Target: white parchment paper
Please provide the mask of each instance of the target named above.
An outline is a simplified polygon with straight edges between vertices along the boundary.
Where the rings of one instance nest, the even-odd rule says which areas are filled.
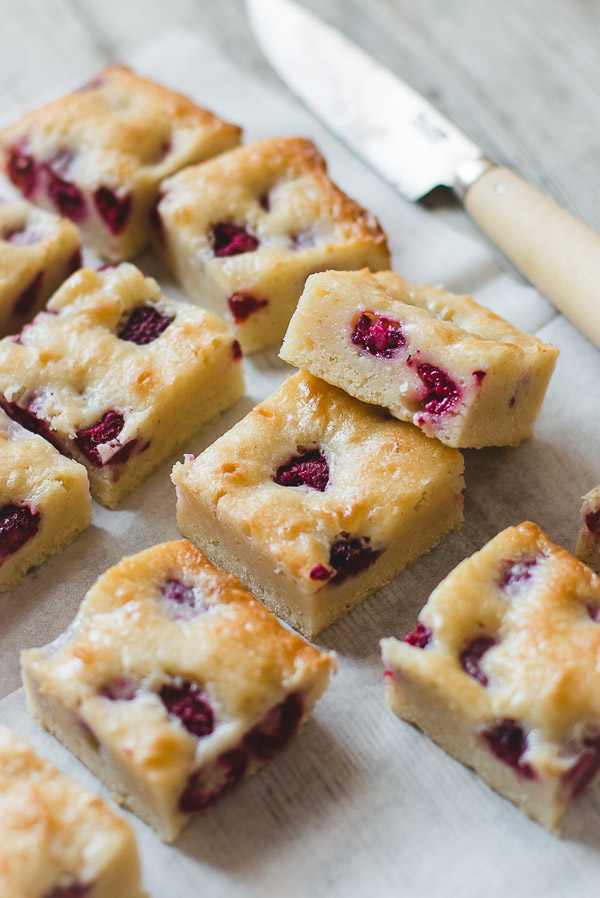
[[[561,347],[561,356],[533,438],[520,447],[466,452],[466,526],[321,637],[318,644],[338,652],[341,670],[300,737],[256,777],[222,800],[212,812],[195,818],[174,846],[163,846],[149,828],[128,814],[139,840],[147,887],[154,898],[225,898],[241,896],[309,896],[313,898],[411,896],[477,898],[500,895],[595,898],[600,894],[600,790],[585,795],[568,815],[562,841],[542,830],[416,731],[396,718],[384,705],[378,639],[410,631],[431,590],[455,565],[506,526],[531,518],[556,541],[572,549],[576,537],[580,496],[600,480],[600,353],[534,291],[501,274],[488,247],[449,230],[433,214],[406,203],[339,144],[298,105],[236,69],[218,50],[185,33],[173,32],[128,60],[138,71],[182,91],[219,114],[244,126],[247,140],[287,134],[312,136],[329,160],[331,175],[344,189],[377,214],[390,237],[396,270],[415,283],[439,283],[456,292],[468,292],[515,324]],[[0,655],[0,720],[29,738],[39,751],[83,784],[105,794],[95,778],[28,716],[19,685],[18,650],[50,641],[70,623],[86,590],[100,573],[123,556],[177,535],[174,490],[169,479],[173,458],[114,512],[95,505],[93,526],[68,549],[28,575],[16,589],[1,598]],[[197,454],[271,392],[291,370],[272,352],[246,359],[247,395],[214,426],[191,442],[187,450]],[[140,261],[145,272],[158,277],[168,294],[181,296],[158,263],[149,256]]]

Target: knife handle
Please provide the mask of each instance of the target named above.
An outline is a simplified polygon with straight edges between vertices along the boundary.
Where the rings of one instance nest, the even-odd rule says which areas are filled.
[[[559,205],[505,167],[492,165],[465,191],[464,204],[470,216],[528,279],[596,345],[600,346],[600,235]]]

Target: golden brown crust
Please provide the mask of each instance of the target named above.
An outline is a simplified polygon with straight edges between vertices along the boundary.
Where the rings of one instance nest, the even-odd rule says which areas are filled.
[[[82,709],[89,700],[97,702],[100,689],[114,679],[125,677],[157,684],[179,677],[206,685],[223,721],[242,717],[245,722],[258,719],[288,692],[303,688],[304,682],[332,668],[332,657],[319,651],[288,630],[232,576],[213,565],[187,539],[161,544],[126,558],[102,575],[87,593],[73,626],[71,639],[55,654],[48,655],[39,649],[24,653],[26,664],[45,693],[53,695],[72,710]],[[161,602],[163,590],[169,579],[198,587],[203,607],[208,609],[183,624],[167,615]],[[165,720],[158,733],[165,735],[172,727]],[[65,679],[67,669],[72,675]]]
[[[248,416],[194,460],[175,466],[172,481],[184,490],[201,494],[221,520],[240,530],[257,545],[267,547],[277,570],[282,566],[310,592],[323,589],[323,581],[309,579],[310,571],[319,564],[328,565],[331,543],[344,532],[371,539],[374,550],[384,548],[398,520],[419,502],[425,489],[435,490],[446,478],[459,477],[463,464],[461,454],[425,437],[417,428],[392,420],[386,412],[360,402],[306,372],[299,372],[250,412]],[[297,454],[299,448],[321,447],[329,459],[330,482],[325,493],[308,488],[286,489],[274,483],[275,471]]]
[[[98,181],[112,175],[116,186],[128,179],[144,175],[141,166],[157,163],[151,166],[161,178],[177,170],[183,164],[205,158],[213,153],[202,151],[218,139],[223,142],[222,150],[239,142],[241,129],[222,120],[185,97],[158,84],[138,76],[125,66],[113,65],[105,68],[83,88],[26,114],[19,121],[0,132],[0,146],[6,148],[28,138],[30,150],[34,153],[48,141],[57,151],[59,143],[89,144],[90,168],[83,180]],[[160,160],[161,148],[173,131],[179,129],[190,134],[191,146],[187,147],[186,159],[179,159],[178,147],[172,156]]]
[[[179,94],[137,76],[124,67],[110,66],[79,90],[30,113],[0,133],[0,161],[8,175],[28,199],[73,218],[82,231],[87,245],[102,257],[114,260],[132,258],[144,248],[149,238],[152,212],[158,197],[160,181],[189,164],[199,162],[237,145],[240,140],[240,129],[223,121]]]
[[[174,204],[173,220],[175,227],[210,225],[213,210],[226,211],[228,203],[240,210],[244,207],[250,207],[251,212],[261,196],[274,188],[273,205],[278,201],[277,191],[281,191],[282,209],[278,216],[273,208],[264,226],[266,235],[271,224],[276,233],[288,222],[294,227],[328,225],[334,228],[325,240],[332,243],[339,240],[377,243],[387,252],[387,239],[376,218],[337,187],[328,176],[326,162],[312,142],[304,138],[272,138],[239,147],[207,163],[189,167],[164,184],[164,193],[174,195],[161,203],[161,211]]]
[[[141,884],[139,878],[139,864],[133,835],[128,825],[97,797],[63,775],[50,764],[36,755],[30,745],[3,725],[0,729],[0,893],[7,898],[26,898],[53,893],[53,889],[73,885],[99,884],[98,894],[103,893],[102,879],[112,866],[123,889],[120,893],[124,898],[141,898]]]
[[[35,403],[35,414],[50,425],[67,451],[88,467],[92,486],[100,500],[113,503],[137,482],[128,485],[124,473],[147,466],[146,474],[179,444],[242,395],[243,374],[232,353],[233,334],[221,319],[205,310],[164,297],[155,281],[145,277],[131,264],[102,271],[81,269],[62,286],[48,304],[48,310],[26,329],[18,344],[9,338],[0,341],[0,392],[7,401],[26,409]],[[108,411],[116,410],[125,420],[116,440],[102,445],[98,451],[104,463],[130,441],[136,439],[135,450],[118,470],[118,478],[112,476],[113,469],[92,464],[75,443],[78,431],[95,426]],[[128,313],[141,305],[151,305],[172,322],[151,342],[142,346],[117,336],[118,326]],[[198,393],[203,394],[203,403],[197,401]]]
[[[502,532],[475,555],[461,563],[434,591],[418,619],[434,633],[425,651],[395,640],[384,640],[386,664],[425,686],[447,701],[458,715],[480,725],[508,718],[537,733],[525,759],[550,775],[563,770],[567,761],[560,756],[565,745],[584,736],[588,727],[597,728],[600,720],[600,625],[591,616],[600,605],[600,578],[568,552],[552,543],[537,525],[527,522]],[[497,643],[486,652],[480,664],[489,681],[487,688],[462,668],[460,657],[466,647],[481,636],[493,638]]]

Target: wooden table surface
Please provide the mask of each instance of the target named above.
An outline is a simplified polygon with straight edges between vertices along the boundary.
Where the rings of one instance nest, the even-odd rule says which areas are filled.
[[[358,42],[425,95],[492,156],[510,165],[592,226],[600,229],[600,3],[595,0],[328,0],[300,0]],[[41,95],[61,91],[108,61],[119,61],[131,50],[165,33],[170,27],[181,26],[214,39],[237,64],[277,86],[279,81],[262,57],[247,22],[242,0],[0,0],[3,41],[0,56],[0,115],[4,123],[17,116],[24,105],[35,105]],[[461,210],[442,210],[461,227],[470,227]]]

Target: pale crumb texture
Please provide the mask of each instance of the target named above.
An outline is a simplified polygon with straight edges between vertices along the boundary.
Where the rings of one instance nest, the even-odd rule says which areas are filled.
[[[50,898],[63,895],[93,898],[146,898],[140,878],[140,865],[134,835],[128,824],[99,798],[59,772],[53,765],[37,756],[27,742],[6,727],[0,725],[0,895],[4,898]]]
[[[335,656],[318,650],[281,625],[235,578],[214,566],[187,540],[161,544],[125,559],[102,575],[88,592],[71,627],[48,647],[22,652],[21,659],[28,704],[33,714],[107,785],[116,801],[129,807],[156,830],[163,840],[172,842],[193,812],[210,806],[220,794],[254,772],[299,731],[335,669]]]
[[[583,525],[579,531],[576,549],[576,554],[594,570],[600,574],[600,486],[597,486],[584,496],[581,514]]]
[[[17,584],[31,567],[41,564],[47,557],[59,552],[74,540],[91,523],[91,500],[87,475],[84,467],[76,462],[66,458],[41,437],[33,434],[21,427],[0,410],[0,591],[5,591]],[[15,527],[15,516],[19,515],[21,508],[26,518],[19,526]]]
[[[280,344],[309,274],[330,268],[351,269],[367,267],[375,271],[390,266],[390,257],[386,238],[375,217],[342,192],[328,177],[325,160],[310,141],[298,138],[273,138],[243,146],[207,163],[189,168],[163,183],[155,236],[156,246],[187,293],[234,324],[243,349],[252,352]],[[241,229],[235,242],[227,243],[227,226]]]
[[[351,272],[330,271],[310,276],[289,327],[280,353],[281,358],[318,376],[366,402],[386,407],[397,419],[411,422],[447,445],[460,448],[515,445],[530,436],[558,356],[557,348],[517,329],[467,296],[458,296],[438,288],[410,286],[400,275],[387,271],[373,275],[366,270]]]
[[[125,67],[112,64],[79,90],[25,115],[21,120],[0,132],[0,157],[3,170],[25,197],[42,206],[71,218],[79,227],[86,244],[98,255],[115,261],[131,258],[145,248],[149,239],[152,214],[162,180],[187,165],[204,160],[237,145],[241,137],[241,129],[223,121],[183,96],[136,75]]]
[[[65,453],[86,465],[94,498],[112,508],[164,460],[243,395],[244,383],[239,347],[229,327],[213,313],[164,297],[155,281],[146,277],[130,263],[100,271],[82,269],[67,281],[16,342],[7,337],[0,342],[0,402],[12,417],[42,433]]]
[[[304,371],[297,373],[201,455],[176,465],[171,476],[176,487],[178,524],[182,533],[196,543],[210,558],[240,578],[270,609],[311,639],[440,542],[450,532],[460,527],[463,517],[463,460],[460,453],[425,437],[416,427],[391,419],[385,411],[364,404]],[[276,482],[279,469],[308,452],[320,452],[328,470],[323,491],[305,484],[286,485]]]
[[[43,211],[23,201],[0,203],[0,336],[17,333],[40,310],[55,291],[81,264],[81,248],[78,230],[70,221]]]
[[[492,787],[546,827],[556,831],[559,818],[576,797],[596,778],[600,763],[600,578],[570,553],[552,543],[535,524],[528,522],[504,531],[452,571],[434,591],[420,614],[418,628],[404,641],[392,638],[382,640],[387,702],[399,716],[420,728],[448,753],[476,771]]]

